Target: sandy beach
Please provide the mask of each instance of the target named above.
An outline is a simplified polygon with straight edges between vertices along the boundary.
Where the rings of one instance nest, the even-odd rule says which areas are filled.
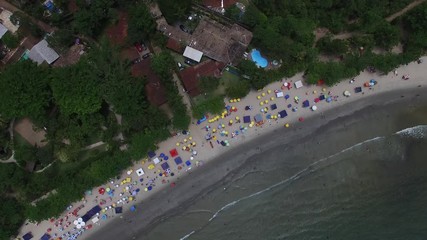
[[[305,86],[299,89],[283,90],[284,94],[290,94],[289,100],[275,98],[274,90],[281,90],[284,81],[292,84],[301,79],[301,74],[279,82],[272,83],[261,91],[253,91],[239,102],[225,104],[235,107],[238,111],[230,113],[226,118],[210,123],[206,121],[199,125],[192,124],[189,130],[189,135],[179,135],[159,144],[159,148],[156,152],[157,157],[162,153],[169,156],[169,160],[163,160],[158,164],[148,161],[142,165],[138,160],[130,173],[124,172],[120,179],[92,190],[93,194],[85,197],[84,202],[73,203],[72,210],[84,204],[75,217],[67,211],[59,218],[52,221],[45,221],[35,225],[30,223],[22,228],[19,236],[31,231],[36,240],[47,232],[52,236],[60,236],[67,232],[78,233],[73,221],[101,202],[104,209],[98,216],[106,215],[105,220],[92,221],[85,224],[92,227],[84,231],[77,239],[137,239],[163,218],[174,214],[185,208],[211,188],[213,183],[220,184],[233,175],[233,170],[244,164],[248,158],[275,146],[275,144],[290,142],[303,138],[329,122],[354,113],[370,106],[378,106],[405,98],[412,98],[425,94],[427,80],[425,68],[427,59],[423,58],[425,63],[419,64],[415,62],[397,69],[398,75],[392,73],[381,76],[366,72],[361,73],[352,84],[345,80],[333,87],[317,86]],[[315,100],[321,93],[336,96],[336,100],[329,103],[322,101],[315,103],[317,111],[301,107],[301,102],[307,99],[313,105]],[[275,103],[278,110],[267,110],[269,114],[276,115],[278,111],[287,110],[288,117],[268,120],[265,114],[259,111],[266,106],[259,105],[261,100],[268,106]],[[247,115],[253,117],[260,112],[265,120],[263,125],[250,127],[246,124],[235,122]],[[223,146],[212,139],[212,146],[204,139],[208,133],[216,136],[218,141],[227,140],[230,146]],[[184,163],[176,164],[169,151],[176,149]],[[110,195],[97,193],[100,187],[109,188],[115,191]],[[375,79],[379,83],[370,89],[362,85],[371,79]],[[229,132],[228,136],[221,136],[217,126],[221,123],[225,125],[225,131]],[[125,212],[121,214],[114,214],[114,207],[123,206]],[[142,167],[145,173],[142,177],[137,177],[135,171]],[[354,88],[362,86],[363,93],[354,93]],[[170,170],[163,170],[161,165],[167,161]],[[120,184],[125,178],[132,178],[129,184]],[[298,106],[298,111],[294,112],[287,105]],[[351,97],[342,96],[345,90],[350,91]],[[299,96],[300,103],[295,105],[294,96]],[[410,75],[410,80],[402,80],[402,75]],[[128,211],[131,206],[136,206],[136,212]],[[238,130],[239,135],[232,137],[230,134]],[[190,151],[182,150],[183,145],[190,147]],[[252,106],[253,110],[245,111],[245,106]],[[242,124],[247,130],[239,131]],[[135,189],[139,189],[136,194],[131,195]],[[154,169],[149,169],[150,164],[154,164]],[[285,128],[283,124],[289,124],[289,128]],[[229,126],[229,120],[235,121]],[[213,133],[214,127],[217,132]],[[210,129],[205,128],[209,125]]]

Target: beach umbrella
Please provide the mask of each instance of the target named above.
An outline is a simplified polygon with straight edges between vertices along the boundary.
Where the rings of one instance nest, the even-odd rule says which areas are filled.
[[[152,190],[152,186],[149,186],[148,189],[148,191],[151,191]]]
[[[266,94],[263,92],[261,95],[264,97]]]
[[[272,91],[271,90],[267,90],[267,92],[269,95]]]
[[[287,122],[285,125],[286,129],[287,128],[290,126]]]
[[[259,104],[261,105],[259,106],[263,106],[264,104],[265,103],[261,101]]]
[[[264,103],[267,104],[269,103],[269,100],[265,100]]]
[[[130,208],[131,213],[132,212],[136,211],[136,206],[134,205],[133,204]]]
[[[259,101],[261,98],[261,96],[258,95],[257,98]]]
[[[311,107],[312,111],[316,111],[317,110],[317,106],[314,105]]]
[[[272,102],[275,98],[274,97],[270,97],[270,99]]]
[[[348,97],[352,94],[347,90],[343,92],[343,95],[347,97]]]
[[[240,118],[237,116],[234,118],[238,121]]]
[[[305,118],[301,117],[298,119],[300,122],[304,121],[304,119]]]
[[[165,155],[164,160],[168,160],[168,156],[166,156]]]
[[[102,196],[105,192],[105,188],[99,188],[98,190],[99,194],[102,194]]]
[[[111,189],[110,188],[106,188],[106,191],[107,193],[111,191]]]
[[[180,143],[178,142],[177,141],[176,146],[180,146]]]
[[[165,157],[165,155],[166,154],[162,153],[159,155],[161,158]]]

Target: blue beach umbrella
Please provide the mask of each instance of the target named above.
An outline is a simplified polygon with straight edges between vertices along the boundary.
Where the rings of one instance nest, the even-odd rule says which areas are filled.
[[[287,93],[284,98],[286,99],[286,100],[290,98],[290,97]]]
[[[151,191],[152,190],[152,186],[149,186],[148,189],[148,191]]]

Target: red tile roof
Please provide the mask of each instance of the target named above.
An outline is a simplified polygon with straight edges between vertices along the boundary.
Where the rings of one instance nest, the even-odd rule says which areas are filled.
[[[167,102],[166,91],[163,85],[161,84],[160,79],[151,69],[151,60],[152,59],[148,58],[143,60],[139,63],[133,65],[131,69],[132,71],[132,75],[136,77],[141,77],[145,76],[147,79],[147,83],[145,86],[145,91],[149,102],[154,105],[159,106]]]
[[[167,43],[166,47],[172,50],[181,54],[183,53],[183,46],[177,41],[171,38],[169,38]]]
[[[203,0],[203,4],[208,7],[216,8],[220,8],[221,6],[221,0]],[[231,6],[235,4],[238,1],[236,0],[223,0],[224,8],[226,9]]]
[[[193,97],[198,95],[201,93],[198,86],[200,77],[211,76],[220,77],[222,69],[225,67],[225,63],[218,62],[211,60],[207,60],[195,66],[187,68],[180,72],[181,79],[183,83],[185,88],[188,92],[189,95]]]

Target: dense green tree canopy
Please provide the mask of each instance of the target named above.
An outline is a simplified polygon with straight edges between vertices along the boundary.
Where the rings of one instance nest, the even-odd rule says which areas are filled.
[[[163,15],[166,19],[169,24],[173,24],[177,21],[186,17],[185,15],[189,12],[191,8],[192,0],[181,0],[177,1],[163,0],[157,0],[160,10],[161,10]]]
[[[43,67],[39,67],[34,63],[30,61],[21,61],[10,65],[0,73],[0,113],[4,118],[25,117],[23,116],[37,117],[44,114],[44,110],[48,105],[51,97],[51,93],[48,86],[47,78],[50,70]]]
[[[53,72],[50,80],[54,98],[60,109],[65,114],[79,114],[81,115],[93,113],[100,109],[102,100],[101,97],[102,94],[100,86],[101,81],[97,77],[92,68],[84,61],[81,61],[75,65],[74,65],[59,69],[55,69]]]
[[[156,25],[145,3],[140,2],[130,7],[129,12],[128,35],[129,40],[131,43],[138,42],[143,41],[141,40],[146,40],[155,33],[156,29]]]

